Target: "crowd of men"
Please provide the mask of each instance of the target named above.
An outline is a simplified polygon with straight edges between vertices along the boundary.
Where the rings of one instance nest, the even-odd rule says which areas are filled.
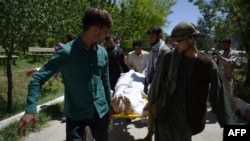
[[[37,118],[37,102],[40,92],[41,86],[51,77],[58,72],[61,72],[65,88],[64,113],[66,117],[66,141],[76,141],[84,140],[84,131],[87,126],[91,129],[93,136],[96,141],[108,141],[108,128],[110,115],[114,112],[115,107],[112,107],[112,97],[111,90],[115,91],[115,86],[119,78],[121,73],[126,73],[131,69],[145,75],[145,83],[143,92],[147,95],[148,102],[143,109],[149,111],[148,133],[144,141],[151,141],[153,133],[155,136],[155,141],[191,141],[191,136],[200,133],[205,127],[205,118],[207,107],[207,101],[211,103],[212,110],[216,115],[220,126],[235,124],[234,119],[235,104],[233,100],[233,81],[232,70],[237,54],[230,48],[231,40],[227,38],[221,41],[223,50],[211,56],[199,51],[196,46],[196,39],[199,37],[200,33],[191,22],[183,21],[177,24],[173,29],[170,36],[165,39],[167,40],[162,39],[162,31],[160,27],[152,26],[147,30],[148,40],[150,47],[149,51],[143,50],[142,41],[137,39],[132,42],[133,50],[126,55],[115,37],[109,36],[109,31],[112,26],[112,18],[108,11],[104,9],[95,7],[91,7],[85,13],[83,17],[83,30],[81,34],[73,40],[65,44],[61,44],[51,59],[38,70],[32,77],[28,87],[27,105],[25,112],[18,125],[18,134],[25,133],[29,123],[32,123],[34,128]]]

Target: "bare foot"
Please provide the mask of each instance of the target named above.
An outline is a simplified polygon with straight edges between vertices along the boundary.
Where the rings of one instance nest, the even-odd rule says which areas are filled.
[[[132,110],[130,100],[126,97],[124,95],[123,100],[125,106],[124,110],[124,114],[128,114],[132,113]]]
[[[121,111],[119,107],[120,102],[121,98],[116,96],[116,98],[115,96],[112,100],[112,105],[114,112],[119,113],[121,113]]]

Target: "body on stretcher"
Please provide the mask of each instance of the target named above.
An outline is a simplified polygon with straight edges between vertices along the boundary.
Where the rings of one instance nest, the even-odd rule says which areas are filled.
[[[113,91],[112,94],[112,104],[113,108],[116,113],[112,114],[111,117],[114,118],[142,118],[147,116],[148,112],[147,111],[143,111],[143,109],[147,102],[147,95],[143,92],[144,88],[145,75],[141,73],[135,72],[134,70],[130,70],[130,71],[126,73],[122,73],[116,84],[114,93]]]
[[[143,114],[134,113],[128,114],[124,114],[124,112],[120,113],[117,114],[117,113],[112,114],[111,117],[112,118],[144,118],[148,116],[148,111],[143,111]],[[147,104],[147,98],[145,97],[143,97],[143,99]]]
[[[115,124],[114,123],[114,119],[132,119],[137,118],[141,119],[141,123],[148,123],[147,118],[149,114],[149,112],[147,111],[143,111],[143,113],[141,114],[136,113],[126,114],[124,112],[120,113],[117,114],[117,113],[112,114],[111,117],[109,125],[109,130],[113,130]],[[148,101],[146,97],[143,97],[143,99],[146,103]]]

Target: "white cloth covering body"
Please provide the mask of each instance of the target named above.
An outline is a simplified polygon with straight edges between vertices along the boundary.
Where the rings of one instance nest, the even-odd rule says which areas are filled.
[[[146,102],[144,101],[142,96],[144,88],[145,75],[141,73],[135,72],[134,70],[130,70],[130,71],[126,73],[122,73],[116,84],[115,88],[115,92],[113,98],[123,96],[121,97],[126,97],[130,100],[131,106],[133,110],[134,113],[142,115],[143,109],[144,105],[145,107]],[[124,104],[122,100],[121,99],[119,106],[123,109],[124,109]]]

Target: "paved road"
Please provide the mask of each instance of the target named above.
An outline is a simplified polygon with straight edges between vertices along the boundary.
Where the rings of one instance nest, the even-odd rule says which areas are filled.
[[[135,119],[133,120],[129,123],[127,122],[123,119],[114,119],[113,129],[109,131],[110,141],[142,141],[145,136],[147,132],[147,127],[146,123],[142,123],[140,119]],[[25,141],[64,141],[65,139],[65,123],[61,123],[61,122],[57,120],[54,120],[48,123],[48,127],[44,128],[39,132],[33,133],[26,137]],[[207,112],[207,121],[206,125],[205,130],[201,133],[192,137],[192,141],[222,141],[222,133],[223,129],[219,127],[218,123],[215,116],[211,112]]]

